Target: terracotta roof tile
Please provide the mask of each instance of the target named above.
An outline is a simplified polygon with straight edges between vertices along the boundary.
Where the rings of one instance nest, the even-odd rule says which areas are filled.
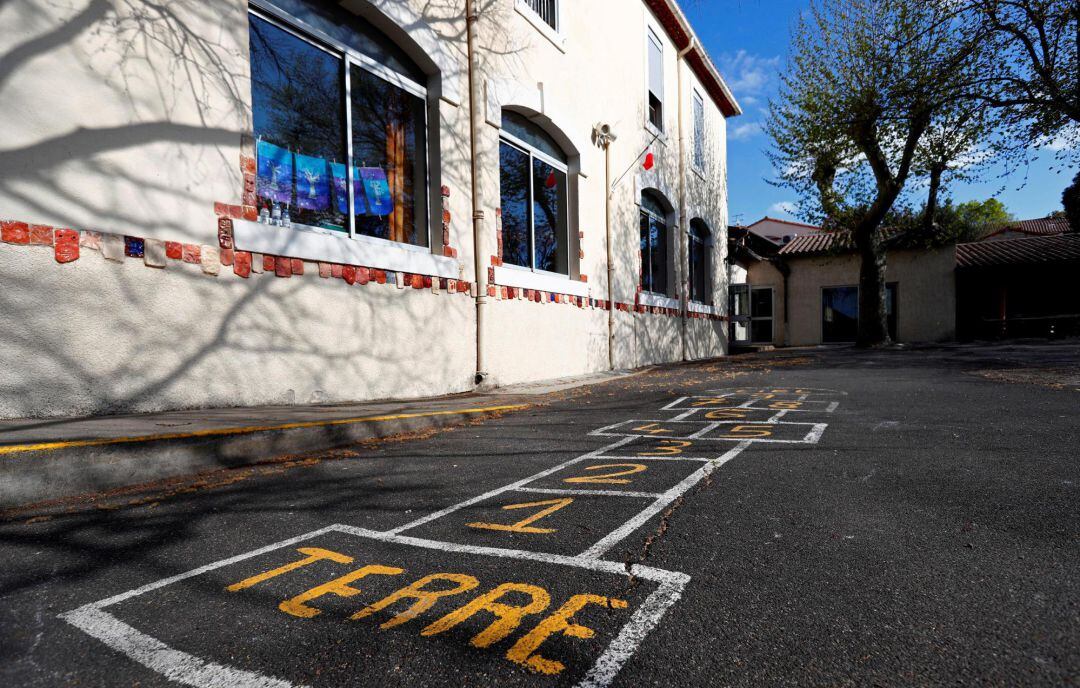
[[[1024,265],[1069,262],[1080,262],[1080,234],[1073,233],[1045,236],[1036,236],[995,241],[983,241],[957,245],[957,266],[962,269],[1008,265]]]

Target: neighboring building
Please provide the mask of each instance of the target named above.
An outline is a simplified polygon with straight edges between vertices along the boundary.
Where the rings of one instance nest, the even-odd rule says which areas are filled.
[[[1048,217],[1036,219],[1020,221],[1008,224],[996,230],[984,237],[981,241],[995,241],[1044,236],[1055,236],[1071,231],[1067,218],[1061,217],[1054,218]]]
[[[958,322],[959,336],[964,339],[985,339],[1005,337],[1080,335],[1080,234],[1073,232],[961,244],[957,246]]]
[[[798,236],[810,233],[817,233],[821,228],[813,225],[766,217],[748,226],[747,231],[767,240],[778,247],[785,245]]]
[[[136,0],[85,7],[11,3],[0,8],[0,53],[8,57],[0,87],[0,203],[4,281],[0,317],[0,417],[412,397],[472,390],[480,377],[502,384],[719,355],[726,351],[726,126],[740,109],[674,0],[501,0],[480,4],[472,83],[463,4],[408,0],[265,0],[159,4]],[[605,232],[605,151],[593,141],[594,125],[612,124],[618,137],[610,146],[611,264]],[[471,182],[470,123],[476,121],[477,183]]]
[[[839,241],[839,235],[819,231],[799,235],[771,253],[765,252],[763,244],[736,243],[731,247],[732,279],[730,293],[731,345],[757,345],[796,346],[854,342],[857,334],[860,257]],[[896,249],[887,251],[887,307],[890,336],[898,342],[942,341],[955,338],[956,316],[954,246],[930,249]]]

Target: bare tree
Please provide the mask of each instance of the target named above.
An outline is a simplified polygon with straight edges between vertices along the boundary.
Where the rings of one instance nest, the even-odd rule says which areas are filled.
[[[992,69],[987,30],[949,0],[816,0],[794,27],[789,61],[778,98],[771,103],[768,130],[773,140],[772,160],[778,171],[780,184],[797,190],[815,208],[826,229],[844,233],[861,256],[858,345],[873,346],[889,342],[885,308],[885,256],[881,227],[913,177],[924,175],[932,182],[926,222],[931,223],[942,181],[958,160],[968,154],[984,125],[978,105],[961,105],[972,83]]]

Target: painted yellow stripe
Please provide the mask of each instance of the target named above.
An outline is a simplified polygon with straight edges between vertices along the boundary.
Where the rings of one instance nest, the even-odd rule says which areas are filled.
[[[0,455],[57,450],[61,449],[180,439],[240,435],[261,432],[344,425],[450,415],[478,414],[527,409],[529,404],[518,404],[477,408],[455,409],[450,410],[338,419],[326,421],[297,422],[274,425],[211,429],[180,433],[170,433],[129,437],[121,437],[0,446]]]

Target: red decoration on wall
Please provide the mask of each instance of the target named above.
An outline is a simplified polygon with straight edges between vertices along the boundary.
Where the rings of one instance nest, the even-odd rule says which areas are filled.
[[[249,277],[251,273],[252,257],[251,252],[242,251],[238,251],[234,254],[233,261],[233,269],[235,274],[243,278]]]
[[[55,231],[54,246],[54,252],[55,258],[58,263],[66,263],[74,261],[78,259],[80,250],[79,245],[79,235],[77,231],[70,229],[58,229]]]
[[[355,284],[357,276],[357,270],[355,266],[347,265],[343,267],[343,278],[347,284],[351,285]]]
[[[168,259],[178,260],[182,259],[183,253],[183,245],[179,242],[166,241],[165,244],[166,255]]]
[[[2,221],[0,224],[0,233],[4,242],[16,244],[25,244],[29,243],[29,227],[27,223],[14,221]]]
[[[654,167],[655,161],[654,153],[650,152],[645,156],[643,167],[646,171],[650,170]]]

